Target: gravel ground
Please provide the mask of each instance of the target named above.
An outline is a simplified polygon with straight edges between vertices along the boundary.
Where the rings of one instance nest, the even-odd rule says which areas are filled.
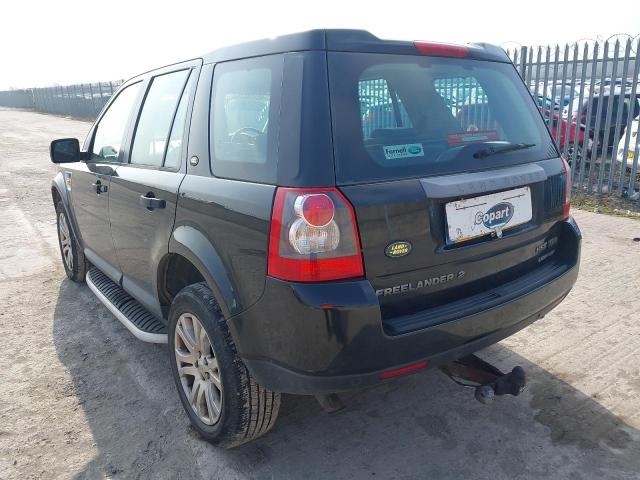
[[[219,450],[200,440],[189,426],[172,383],[166,347],[139,342],[98,302],[86,286],[67,281],[59,258],[49,184],[56,168],[48,160],[48,142],[55,137],[85,136],[90,124],[52,116],[0,109],[0,321],[0,478],[297,478],[485,478],[489,479],[542,478],[567,479],[640,478],[640,241],[640,221],[577,211],[575,215],[585,234],[580,280],[566,301],[541,321],[481,354],[506,369],[521,364],[531,377],[523,396],[500,398],[490,407],[473,401],[473,392],[455,385],[438,372],[427,371],[368,391],[344,395],[349,409],[332,417],[323,413],[312,397],[284,396],[279,422],[271,433],[255,442],[232,451]]]

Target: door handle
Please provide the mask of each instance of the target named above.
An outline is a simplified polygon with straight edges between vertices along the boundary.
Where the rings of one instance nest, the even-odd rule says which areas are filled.
[[[101,181],[99,180],[95,181],[97,182],[91,184],[91,186],[95,188],[97,194],[106,193],[108,190],[108,186],[106,185],[102,185]]]
[[[150,192],[145,195],[141,195],[139,199],[140,204],[145,207],[149,210],[153,210],[157,208],[162,209],[166,207],[166,202],[164,199],[156,198],[152,192]]]

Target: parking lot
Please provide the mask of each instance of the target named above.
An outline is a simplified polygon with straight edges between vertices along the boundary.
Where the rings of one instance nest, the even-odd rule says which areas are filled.
[[[445,479],[474,478],[633,479],[640,477],[640,240],[640,221],[578,211],[573,212],[584,233],[581,273],[573,292],[556,310],[527,329],[480,354],[505,369],[521,364],[529,374],[529,387],[519,398],[504,397],[487,407],[473,400],[473,391],[457,386],[437,371],[427,371],[371,390],[345,395],[346,411],[327,416],[312,397],[284,396],[280,417],[273,431],[257,441],[231,451],[220,450],[200,440],[189,426],[171,379],[166,346],[142,343],[133,337],[84,286],[66,280],[59,256],[49,185],[56,169],[48,160],[49,140],[59,137],[84,137],[91,124],[50,115],[0,109],[0,327],[0,479],[51,478],[350,478]]]

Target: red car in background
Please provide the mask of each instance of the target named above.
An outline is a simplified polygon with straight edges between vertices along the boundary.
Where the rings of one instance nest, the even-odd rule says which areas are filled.
[[[546,109],[541,109],[546,122],[551,116],[550,128],[554,141],[556,141],[559,149],[563,150],[567,141],[567,159],[570,164],[573,157],[573,149],[575,144],[577,149],[576,158],[581,159],[584,154],[590,152],[592,141],[592,133],[587,134],[584,124],[578,125],[574,120],[570,124],[556,112],[551,115],[550,111]],[[559,137],[558,136],[558,128],[560,128]],[[577,145],[575,142],[577,134]]]
[[[557,109],[552,114],[548,108],[544,108],[539,105],[538,106],[546,122],[551,118],[550,128],[554,141],[556,141],[559,149],[563,151],[567,141],[567,160],[570,165],[574,157],[578,159],[577,164],[579,164],[582,157],[590,152],[592,144],[592,132],[587,133],[584,125],[578,125],[576,121],[572,120],[570,125],[565,119],[561,118]],[[462,128],[466,131],[480,131],[485,133],[492,132],[496,133],[498,128],[486,103],[475,103],[477,104],[465,105],[457,109],[456,118],[460,121]],[[577,151],[574,155],[574,143]],[[574,142],[577,134],[577,143]],[[558,128],[560,130],[558,138]]]

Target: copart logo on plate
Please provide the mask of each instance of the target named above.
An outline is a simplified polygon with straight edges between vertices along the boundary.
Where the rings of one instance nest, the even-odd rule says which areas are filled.
[[[513,216],[514,212],[514,206],[508,202],[500,202],[485,212],[479,211],[476,213],[475,220],[476,225],[482,224],[486,227],[492,229],[501,227],[507,224]]]

